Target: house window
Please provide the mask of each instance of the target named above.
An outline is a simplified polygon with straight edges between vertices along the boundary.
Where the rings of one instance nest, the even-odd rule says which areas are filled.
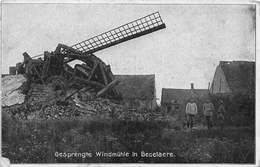
[[[167,106],[167,112],[170,112],[171,108],[171,106]]]

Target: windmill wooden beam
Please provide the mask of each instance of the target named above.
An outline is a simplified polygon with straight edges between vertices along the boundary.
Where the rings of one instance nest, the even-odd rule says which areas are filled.
[[[96,57],[93,53],[127,41],[166,28],[166,27],[161,18],[159,11],[128,23],[106,32],[71,46],[60,44],[57,46],[54,52],[44,52],[44,60],[39,61],[36,59],[32,59],[28,54],[24,53],[24,66],[27,76],[32,76],[31,79],[34,83],[45,83],[46,81],[50,84],[60,83],[60,87],[74,86],[78,89],[81,89],[81,85],[87,87],[91,87],[91,90],[96,91],[98,96],[114,97],[116,98],[120,96],[120,95],[114,88],[118,83],[113,74],[109,65],[106,65],[100,58]],[[74,68],[73,68],[68,64],[74,60],[78,60],[84,63],[82,64],[76,64]],[[65,90],[63,94],[66,94]]]
[[[78,50],[87,54],[90,54],[104,49],[121,43],[142,36],[156,31],[167,27],[165,25],[163,22],[159,13],[160,12],[156,12],[136,20],[116,28],[109,31],[101,34],[94,37],[71,46],[73,49]]]

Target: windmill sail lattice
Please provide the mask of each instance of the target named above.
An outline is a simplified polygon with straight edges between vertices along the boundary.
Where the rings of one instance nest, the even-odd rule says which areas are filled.
[[[166,27],[161,18],[159,12],[156,12],[139,19],[126,24],[109,31],[84,41],[76,44],[72,46],[71,47],[87,54],[90,54],[109,47],[129,40],[139,37],[143,35],[148,34]]]

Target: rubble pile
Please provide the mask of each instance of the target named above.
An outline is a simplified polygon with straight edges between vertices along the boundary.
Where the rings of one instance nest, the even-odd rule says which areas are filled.
[[[49,87],[45,85],[36,84],[32,83],[34,84],[31,84],[31,89],[29,91],[28,96],[27,103],[32,106],[41,105],[47,105],[54,104],[56,100],[56,98],[58,98],[55,92]]]
[[[119,120],[125,120],[144,121],[151,121],[153,120],[158,121],[162,121],[167,119],[161,114],[163,113],[154,113],[149,110],[145,109],[139,109],[128,107],[122,103],[116,103],[109,99],[97,98],[97,99],[89,101],[85,101],[85,105],[86,103],[91,109],[92,107],[92,111],[95,111],[97,115],[103,118],[113,118]]]
[[[3,78],[2,83],[2,107],[5,107],[4,111],[9,110],[10,114],[15,115],[20,119],[54,119],[61,118],[84,117],[95,117],[104,119],[108,118],[120,120],[147,121],[151,121],[153,120],[158,121],[167,120],[161,113],[157,114],[145,109],[139,109],[126,105],[125,105],[123,101],[118,101],[105,98],[98,97],[86,91],[80,91],[74,94],[75,90],[68,90],[67,95],[68,99],[62,101],[62,99],[58,96],[56,92],[47,85],[36,84],[34,83],[30,84],[28,91],[24,91],[23,83],[27,81],[23,75],[16,75],[12,76],[8,76]],[[72,96],[68,96],[72,94]]]
[[[95,116],[103,118],[129,119],[136,120],[150,120],[155,116],[142,111],[137,111],[136,107],[131,106],[114,102],[107,99],[119,100],[123,101],[122,90],[126,87],[123,83],[119,92],[115,88],[121,81],[116,78],[112,72],[110,65],[105,64],[101,59],[93,53],[115,45],[153,32],[162,29],[166,27],[157,11],[133,22],[137,23],[136,28],[143,24],[148,24],[141,21],[145,18],[150,20],[151,26],[143,25],[146,28],[139,32],[134,31],[126,36],[121,34],[128,31],[124,25],[132,25],[133,21],[94,37],[71,46],[62,44],[58,44],[55,50],[50,52],[46,50],[43,54],[32,57],[26,52],[22,53],[24,58],[23,62],[17,62],[16,66],[12,68],[11,76],[4,77],[2,85],[3,85],[2,107],[8,107],[4,109],[10,110],[13,115],[19,115],[23,113],[24,117],[37,118],[52,118],[78,116]],[[153,79],[144,84],[137,85],[137,83],[145,83],[140,77],[138,80],[130,82],[131,89],[126,91],[133,96],[135,92],[143,98],[152,97],[149,99],[154,99],[154,84]],[[26,89],[22,86],[24,82],[27,83]],[[152,85],[146,90],[147,85]],[[72,93],[67,93],[72,89]],[[155,17],[152,20],[151,16]],[[76,64],[71,62],[76,61]]]
[[[75,109],[73,105],[64,106],[62,105],[46,105],[48,106],[43,106],[39,108],[37,108],[31,112],[29,114],[27,118],[30,119],[54,119],[63,117],[70,118],[77,116],[79,116],[79,112]]]

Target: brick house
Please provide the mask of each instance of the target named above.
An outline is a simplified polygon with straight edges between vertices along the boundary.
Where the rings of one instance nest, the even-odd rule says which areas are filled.
[[[164,88],[162,89],[161,108],[163,113],[170,115],[179,117],[177,116],[179,116],[184,114],[185,112],[186,105],[191,97],[194,98],[196,105],[197,103],[198,109],[198,114],[202,114],[202,108],[203,104],[205,101],[209,96],[209,90],[207,89],[194,89],[194,85],[192,82],[191,87],[191,89],[182,89]]]

